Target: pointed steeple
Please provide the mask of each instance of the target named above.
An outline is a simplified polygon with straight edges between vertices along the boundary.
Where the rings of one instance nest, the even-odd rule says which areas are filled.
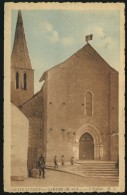
[[[29,56],[28,47],[27,49],[27,44],[24,31],[22,16],[21,12],[19,9],[18,14],[17,22],[16,26],[14,42],[11,59],[11,101],[17,106],[21,105],[25,102],[29,100],[33,96],[34,92],[34,71],[32,68]]]
[[[16,26],[14,42],[12,53],[11,60],[11,67],[15,68],[32,69],[31,63],[28,50],[25,36],[23,24],[22,15],[20,10],[19,9],[18,14],[17,22]]]

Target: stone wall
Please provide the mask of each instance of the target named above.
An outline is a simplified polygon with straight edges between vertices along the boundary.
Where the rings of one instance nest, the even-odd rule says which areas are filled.
[[[86,124],[89,124],[93,126],[93,131],[95,128],[99,132],[100,138],[99,146],[94,146],[99,148],[99,160],[110,160],[111,143],[110,126],[113,119],[110,115],[110,99],[113,94],[113,89],[117,86],[116,81],[112,81],[110,81],[110,73],[112,73],[112,69],[99,55],[92,47],[88,44],[74,55],[63,63],[51,69],[47,73],[46,83],[47,87],[43,91],[43,96],[45,96],[46,111],[44,116],[46,120],[44,121],[45,125],[45,132],[47,132],[47,142],[46,146],[47,160],[51,162],[56,154],[60,160],[61,155],[64,155],[65,160],[69,160],[71,156],[76,156],[77,160],[78,158],[76,151],[79,143],[76,143],[76,137],[78,134],[78,129],[79,129]],[[86,116],[86,100],[85,98],[88,91],[92,93],[93,100],[92,107],[92,116]],[[110,92],[110,87],[111,82],[113,82],[112,89]],[[115,121],[117,120],[117,116],[115,115]],[[114,103],[117,108],[118,104]],[[84,132],[86,131],[84,128]]]
[[[28,159],[28,168],[31,169],[36,167],[37,160],[41,153],[44,153],[43,142],[43,119],[42,115],[43,107],[42,91],[41,91],[36,94],[31,99],[21,106],[20,107],[21,110],[26,114],[29,119],[29,142]]]

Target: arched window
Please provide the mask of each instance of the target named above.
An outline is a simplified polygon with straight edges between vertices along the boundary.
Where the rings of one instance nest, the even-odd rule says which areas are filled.
[[[86,95],[86,115],[91,116],[92,114],[92,93],[91,92],[87,92]]]
[[[19,74],[20,73],[16,72],[16,79],[15,77],[16,81],[16,89],[19,89]]]
[[[27,74],[25,72],[23,75],[23,89],[26,90],[27,88]]]

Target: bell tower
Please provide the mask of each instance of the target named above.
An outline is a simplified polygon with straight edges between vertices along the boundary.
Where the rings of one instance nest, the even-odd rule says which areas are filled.
[[[33,96],[34,92],[34,71],[32,68],[32,67],[27,46],[27,44],[24,31],[22,15],[20,9],[18,12],[17,22],[16,26],[15,35],[12,53],[11,58],[11,100],[14,105],[19,106],[21,105]]]

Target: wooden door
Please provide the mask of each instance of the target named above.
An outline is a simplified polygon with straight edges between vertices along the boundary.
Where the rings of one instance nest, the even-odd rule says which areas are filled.
[[[93,137],[88,133],[86,133],[82,135],[79,142],[79,159],[82,160],[93,160],[94,158],[94,142]]]

